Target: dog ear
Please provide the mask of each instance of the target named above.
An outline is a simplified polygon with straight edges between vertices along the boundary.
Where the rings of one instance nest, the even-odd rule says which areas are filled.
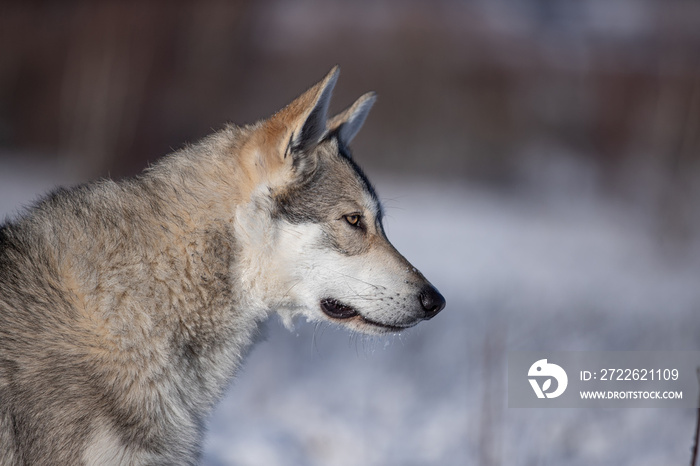
[[[327,132],[327,111],[332,92],[339,74],[339,68],[336,64],[323,79],[300,96],[271,118],[273,122],[280,123],[284,130],[285,138],[282,142],[284,143],[283,158],[298,153],[306,152],[320,142]]]
[[[352,105],[342,112],[331,119],[328,124],[328,130],[331,132],[336,131],[340,144],[347,147],[351,141],[355,136],[362,126],[371,108],[376,100],[376,93],[372,92],[368,92],[355,101]]]
[[[258,126],[249,140],[250,147],[263,148],[251,152],[258,154],[255,160],[254,168],[270,186],[284,186],[307,178],[315,171],[318,161],[312,149],[327,135],[327,111],[331,95],[339,74],[339,67],[335,65],[324,78],[282,109]]]

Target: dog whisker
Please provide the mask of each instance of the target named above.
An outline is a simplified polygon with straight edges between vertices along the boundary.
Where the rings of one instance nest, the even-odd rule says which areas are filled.
[[[321,267],[324,269],[332,272],[343,277],[358,281],[372,287],[376,289],[382,289],[386,290],[388,288],[386,287],[381,285],[377,285],[366,281],[348,274],[332,269],[328,267]]]

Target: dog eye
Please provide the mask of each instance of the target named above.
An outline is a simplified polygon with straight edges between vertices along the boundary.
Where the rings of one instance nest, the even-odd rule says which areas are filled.
[[[361,215],[357,214],[352,214],[348,215],[345,215],[344,218],[347,222],[349,224],[354,227],[359,227],[360,225]]]

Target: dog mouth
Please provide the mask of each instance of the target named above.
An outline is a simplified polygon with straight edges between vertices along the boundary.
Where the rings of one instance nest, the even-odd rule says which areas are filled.
[[[326,315],[334,319],[341,320],[356,318],[365,324],[382,329],[383,331],[390,332],[399,332],[407,328],[414,326],[416,324],[402,326],[392,325],[374,321],[363,316],[356,309],[333,298],[327,298],[322,300],[321,301],[321,309]]]
[[[358,311],[352,307],[344,304],[335,299],[328,298],[321,301],[321,307],[324,312],[329,316],[335,319],[348,319],[360,315]]]

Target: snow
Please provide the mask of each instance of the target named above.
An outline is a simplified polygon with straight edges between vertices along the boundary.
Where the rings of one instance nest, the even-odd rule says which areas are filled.
[[[688,464],[695,419],[695,410],[653,409],[509,409],[506,400],[506,353],[511,350],[697,350],[699,341],[700,263],[695,242],[688,245],[686,253],[671,259],[657,247],[652,219],[637,216],[624,206],[593,196],[580,199],[504,193],[453,182],[373,177],[387,212],[385,227],[394,245],[442,291],[449,305],[439,316],[401,335],[384,338],[354,336],[330,326],[315,326],[299,321],[291,333],[275,317],[268,322],[265,341],[258,343],[209,422],[204,465],[426,465],[502,464],[517,465],[637,465]],[[0,215],[10,213],[60,180],[52,169],[37,177],[34,168],[0,161]]]

